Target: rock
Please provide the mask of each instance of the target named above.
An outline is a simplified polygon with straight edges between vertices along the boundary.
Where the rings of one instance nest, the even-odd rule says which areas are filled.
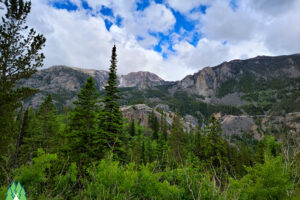
[[[237,134],[240,135],[246,132],[250,131],[254,131],[254,132],[257,138],[258,137],[257,132],[257,127],[252,117],[247,115],[238,116],[230,115],[226,115],[222,117],[222,123],[221,121],[222,129],[224,134],[230,136],[233,134]]]
[[[227,81],[232,80],[237,81],[243,78],[247,75],[253,75],[257,79],[271,80],[275,78],[280,79],[284,81],[288,78],[296,78],[300,77],[300,54],[295,54],[293,55],[272,57],[266,56],[261,56],[249,59],[243,60],[234,60],[229,62],[225,62],[217,66],[213,67],[206,67],[202,69],[193,75],[189,75],[180,81],[176,82],[173,87],[168,90],[172,93],[176,91],[181,90],[185,91],[191,94],[201,95],[205,97],[205,101],[213,103],[224,103],[228,105],[243,105],[244,103],[240,98],[241,94],[237,94],[234,90],[232,95],[226,96],[221,99],[216,99],[216,92],[219,87]]]
[[[120,81],[119,87],[137,87],[141,89],[149,88],[152,87],[165,84],[166,82],[158,76],[155,74],[149,72],[141,71],[139,72],[132,72],[126,75],[123,75],[119,77],[119,81]]]
[[[36,108],[39,106],[47,94],[51,94],[54,100],[61,106],[72,105],[70,101],[76,99],[76,94],[80,91],[88,77],[91,76],[94,78],[96,87],[99,91],[103,90],[105,85],[107,84],[108,76],[108,72],[103,70],[85,69],[63,66],[52,66],[52,67],[45,69],[39,71],[27,80],[23,79],[18,83],[20,86],[24,86],[38,89],[41,91],[33,97],[25,104]],[[118,77],[119,87],[136,87],[140,89],[145,88],[166,84],[167,82],[163,80],[155,74],[148,72],[132,72],[127,75],[123,75]]]
[[[136,122],[143,126],[148,127],[150,126],[149,121],[149,116],[152,112],[152,110],[160,123],[162,115],[159,111],[154,110],[145,104],[135,104],[137,105],[133,105],[121,107],[121,110],[123,114],[123,116],[130,120],[134,119]],[[190,132],[190,130],[196,126],[196,119],[191,116],[187,116],[187,120],[186,118],[182,119],[185,131]],[[166,120],[169,126],[171,126],[173,121],[174,113],[169,111],[164,113],[166,113]]]
[[[165,104],[159,104],[155,106],[154,109],[158,111],[161,110],[164,112],[169,112],[170,110],[169,105]]]
[[[192,128],[194,128],[196,124],[197,126],[199,123],[197,119],[191,115],[185,115],[184,117],[185,121],[190,123],[192,126]]]
[[[222,104],[234,106],[242,106],[247,104],[247,101],[241,99],[242,94],[235,92],[233,93],[228,94],[221,98],[216,98],[214,95],[210,100],[210,102],[216,104]]]

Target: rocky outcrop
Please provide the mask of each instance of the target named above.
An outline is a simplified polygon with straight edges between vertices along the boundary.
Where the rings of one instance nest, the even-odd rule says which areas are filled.
[[[260,137],[257,131],[257,126],[254,121],[254,120],[251,116],[245,115],[239,116],[229,115],[225,115],[227,116],[223,116],[221,122],[223,134],[230,136],[234,134],[236,134],[240,135],[246,132],[252,131],[254,132],[254,136],[258,139]]]
[[[47,94],[51,94],[54,100],[57,104],[70,106],[76,97],[76,94],[80,91],[88,77],[91,76],[94,78],[96,87],[99,91],[103,90],[105,85],[107,84],[108,76],[108,72],[103,70],[85,69],[72,67],[62,66],[52,66],[52,67],[45,69],[39,71],[27,80],[21,80],[18,85],[39,89],[39,92],[29,100],[26,104],[35,108],[39,106]],[[152,73],[148,72],[132,72],[127,75],[123,75],[118,77],[118,81],[119,87],[136,87],[142,89],[159,85],[166,84],[166,82],[156,75]]]
[[[125,106],[121,108],[121,110],[123,114],[123,116],[129,120],[134,120],[138,123],[143,126],[148,127],[150,126],[149,121],[149,116],[153,111],[159,122],[161,121],[162,114],[156,110],[151,108],[148,106],[144,104],[137,104],[135,105]],[[185,118],[182,118],[183,125],[185,130],[188,132],[197,125],[197,121],[194,117],[190,116],[186,116]],[[166,120],[169,125],[170,126],[171,126],[173,121],[174,113],[170,111],[166,112],[165,111],[166,116]]]
[[[267,128],[272,128],[272,130],[280,131],[281,130],[287,129],[291,132],[300,133],[300,112],[293,112],[280,116],[266,116],[262,117],[262,128],[265,132]]]
[[[257,116],[241,115],[242,116],[226,115],[220,117],[221,120],[222,130],[225,135],[230,136],[233,134],[237,134],[240,135],[244,133],[249,131],[253,132],[255,138],[260,139],[263,137],[262,132],[266,132],[268,128],[271,129],[273,134],[276,132],[280,133],[283,130],[289,130],[289,132],[300,133],[300,112],[294,112],[292,113],[288,113],[282,116],[278,116],[266,115]],[[255,117],[258,123],[259,124],[255,123]]]
[[[245,60],[234,60],[229,62],[225,62],[215,67],[206,67],[194,74],[186,76],[185,78],[175,84],[169,91],[172,92],[179,90],[183,90],[193,94],[201,95],[205,97],[210,101],[212,96],[213,98],[216,93],[216,89],[229,80],[238,80],[246,75],[252,75],[258,79],[267,79],[278,78],[283,80],[286,78],[296,78],[300,77],[300,54],[293,54],[295,55],[283,56],[272,57],[266,56],[260,56],[253,58]]]
[[[300,133],[300,112],[296,112],[292,113],[288,113],[285,117],[285,124],[291,129],[297,133]]]
[[[155,74],[148,72],[142,71],[138,71],[140,72],[132,72],[126,75],[121,75],[119,78],[119,87],[137,87],[141,89],[149,88],[160,85],[166,84],[166,81],[165,81]]]

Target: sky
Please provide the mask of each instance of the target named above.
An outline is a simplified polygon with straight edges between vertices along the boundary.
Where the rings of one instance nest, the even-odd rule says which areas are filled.
[[[47,41],[44,51],[46,58],[44,62],[44,68],[54,65],[65,65],[75,67],[103,70],[108,70],[109,66],[112,46],[116,43],[118,59],[118,74],[124,74],[137,71],[151,71],[166,80],[179,80],[187,75],[192,74],[207,66],[214,66],[223,62],[235,59],[244,59],[262,55],[276,55],[300,53],[300,0],[32,0],[32,9],[28,20],[28,24],[46,37]]]

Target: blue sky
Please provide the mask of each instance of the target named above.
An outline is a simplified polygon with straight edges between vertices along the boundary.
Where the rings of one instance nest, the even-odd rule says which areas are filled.
[[[190,43],[191,45],[196,46],[198,42],[202,37],[202,33],[196,30],[196,26],[201,23],[197,20],[193,19],[189,19],[185,14],[173,8],[168,4],[164,4],[163,0],[143,0],[135,2],[135,11],[142,12],[146,9],[151,6],[151,3],[159,4],[163,4],[171,11],[177,22],[167,32],[153,31],[148,31],[149,35],[153,36],[157,38],[157,42],[151,46],[153,50],[161,54],[163,58],[167,58],[169,53],[174,53],[175,51],[173,48],[173,42],[171,36],[174,32],[179,35],[178,39],[179,41],[184,40]],[[102,16],[105,23],[105,27],[109,32],[112,25],[115,25],[122,28],[122,22],[123,18],[112,10],[114,9],[108,6],[101,5],[96,12]],[[80,7],[70,0],[57,0],[50,2],[50,5],[57,9],[64,9],[70,12],[72,12],[80,10]],[[201,3],[190,10],[189,13],[196,13],[206,15],[206,10],[208,5],[202,4]],[[82,0],[80,1],[82,8],[89,13],[92,9],[87,1]],[[233,0],[227,3],[234,9],[238,8],[237,7],[236,2]],[[146,38],[137,34],[136,38],[138,41],[142,41]],[[163,46],[167,46],[167,50],[163,51]],[[222,42],[223,46],[227,43]],[[91,11],[90,15],[94,15]]]
[[[76,67],[102,69],[107,69],[112,45],[116,43],[118,52],[118,73],[123,74],[134,71],[150,71],[159,75],[166,80],[178,80],[207,66],[213,66],[225,61],[248,58],[260,55],[275,55],[288,54],[300,52],[300,24],[299,20],[300,0],[262,0],[258,2],[253,0],[110,0],[32,0],[32,11],[29,18],[30,25],[46,36],[47,40],[45,51],[46,56],[45,67],[58,64],[62,64]]]

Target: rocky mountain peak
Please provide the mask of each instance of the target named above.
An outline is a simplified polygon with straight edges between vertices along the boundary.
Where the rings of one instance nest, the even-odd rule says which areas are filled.
[[[200,70],[192,75],[187,76],[176,84],[171,90],[175,91],[179,89],[183,89],[191,94],[195,94],[200,95],[207,97],[214,96],[218,87],[230,80],[238,80],[246,75],[255,77],[256,79],[260,79],[269,80],[274,79],[295,78],[300,77],[300,54],[293,54],[295,55],[279,56],[274,57],[266,56],[257,56],[257,57],[244,60],[239,60],[239,59],[221,63],[221,64],[214,67],[206,67]]]
[[[155,74],[150,72],[143,71],[140,71],[136,72],[132,72],[126,75],[121,75],[119,78],[120,82],[119,86],[122,87],[135,87],[142,88],[142,89],[159,85],[165,84],[165,81],[161,78]]]

